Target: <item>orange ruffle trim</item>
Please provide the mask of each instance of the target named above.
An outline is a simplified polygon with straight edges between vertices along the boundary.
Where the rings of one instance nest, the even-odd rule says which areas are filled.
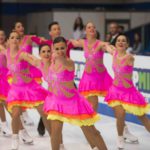
[[[92,115],[85,115],[87,114],[81,115],[71,115],[61,114],[53,111],[49,111],[51,112],[48,112],[48,116],[47,119],[50,120],[58,120],[62,122],[66,122],[74,125],[81,126],[90,126],[94,124],[95,123],[100,120],[100,116],[99,115],[95,113]]]
[[[120,105],[124,108],[126,112],[139,116],[141,116],[145,114],[150,111],[150,104],[146,104],[142,105],[138,104],[133,104],[125,102],[123,102],[119,100],[112,100],[108,102],[108,105],[112,107],[120,106]]]
[[[12,101],[14,102],[9,102],[8,105],[8,111],[11,112],[12,112],[12,108],[16,106],[18,106],[24,108],[24,109],[36,107],[44,103],[44,101],[28,102],[24,101],[26,102],[20,101]]]
[[[43,83],[42,82],[42,79],[40,78],[34,78],[35,81],[39,84]]]
[[[3,95],[0,94],[0,102],[1,102],[5,101],[7,97]]]
[[[51,111],[47,112],[48,115],[52,115],[50,114],[55,115],[62,116],[68,118],[72,119],[70,118],[82,120],[92,118],[90,117],[96,115],[95,111],[92,115],[84,114],[80,115],[76,115],[64,114],[63,114],[56,111]]]
[[[80,94],[87,98],[91,96],[100,96],[105,97],[107,93],[107,91],[98,91],[95,90],[91,91],[79,92],[82,93]]]

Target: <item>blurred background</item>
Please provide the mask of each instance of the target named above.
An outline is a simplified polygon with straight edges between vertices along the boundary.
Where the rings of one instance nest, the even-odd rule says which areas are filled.
[[[35,34],[46,38],[50,38],[48,32],[48,24],[54,21],[59,21],[62,31],[62,35],[66,38],[78,38],[78,36],[81,36],[79,32],[80,31],[76,32],[77,29],[84,30],[84,26],[88,21],[92,21],[95,24],[101,40],[109,41],[114,32],[125,32],[129,36],[130,42],[130,51],[134,51],[135,54],[144,55],[150,55],[150,0],[89,0],[28,0],[0,0],[0,27],[5,30],[6,34],[7,34],[11,31],[13,26],[16,21],[21,21],[24,25],[26,34]],[[75,21],[78,17],[82,20],[82,24],[78,23]],[[112,22],[114,26],[110,26]],[[75,24],[81,24],[76,26]],[[117,24],[117,27],[114,25]]]

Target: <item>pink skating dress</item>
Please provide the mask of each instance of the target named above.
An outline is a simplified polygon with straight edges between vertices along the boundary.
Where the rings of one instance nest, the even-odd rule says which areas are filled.
[[[94,45],[92,49],[90,51],[88,48],[88,42],[86,39],[84,42],[84,55],[86,59],[86,62],[84,71],[81,79],[79,85],[79,91],[82,95],[86,97],[93,96],[105,96],[108,90],[112,83],[112,79],[110,75],[108,73],[103,63],[103,58],[104,52],[101,50],[96,51],[95,49],[96,49],[99,43],[99,41],[97,40]]]
[[[109,106],[113,107],[121,105],[124,109],[127,112],[136,115],[141,116],[143,115],[150,110],[150,106],[145,100],[145,99],[139,91],[134,86],[131,78],[133,70],[133,66],[125,65],[126,60],[127,56],[122,59],[120,64],[117,63],[117,56],[118,54],[116,50],[113,55],[113,68],[115,77],[114,78],[113,83],[108,92],[107,96],[105,97],[105,101],[107,102]]]
[[[40,70],[35,67],[31,65],[30,66],[30,72],[35,81],[39,83],[42,83],[42,79],[40,78],[42,78],[42,74]],[[29,37],[27,36],[25,36],[23,40],[23,42],[20,48],[22,50],[31,54],[32,52],[32,45],[27,44],[26,41],[27,41]]]
[[[8,93],[10,87],[7,80],[7,72],[8,74],[7,62],[5,54],[1,53],[0,54],[0,102],[5,101],[7,97]]]
[[[99,120],[99,115],[95,113],[91,106],[88,102],[84,97],[80,95],[76,88],[74,86],[70,88],[67,83],[70,83],[70,81],[73,85],[74,75],[74,71],[64,70],[60,72],[55,72],[52,67],[50,67],[48,72],[47,79],[46,79],[49,84],[50,90],[51,91],[47,97],[44,104],[44,112],[48,115],[47,119],[52,120],[58,120],[62,122],[65,122],[79,126],[88,126],[92,125],[97,121]]]
[[[27,62],[23,60],[19,61],[19,55],[24,51],[19,50],[18,54],[17,54],[15,59],[12,62],[10,55],[10,51],[8,48],[7,56],[8,64],[8,68],[12,76],[12,83],[10,89],[8,93],[7,101],[8,105],[8,109],[11,113],[13,107],[16,106],[27,108],[32,108],[44,103],[44,101],[48,93],[44,88],[43,88],[34,80],[33,79],[32,75],[29,70],[30,66]]]

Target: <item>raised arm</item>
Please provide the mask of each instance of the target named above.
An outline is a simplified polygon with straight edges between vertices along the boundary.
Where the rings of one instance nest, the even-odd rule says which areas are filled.
[[[112,56],[113,54],[116,49],[113,45],[111,45],[107,42],[101,42],[101,49],[111,54]]]
[[[49,41],[51,40],[46,40],[44,37],[32,36],[31,37],[32,42],[36,43],[38,45],[44,44],[48,44],[51,45],[53,43]]]
[[[74,47],[79,47],[83,48],[84,42],[84,40],[82,39],[78,40],[70,39],[69,41],[71,42]]]
[[[37,67],[40,66],[41,62],[42,61],[38,58],[28,53],[24,52],[23,51],[20,55],[20,59],[24,60],[31,64],[32,65]]]

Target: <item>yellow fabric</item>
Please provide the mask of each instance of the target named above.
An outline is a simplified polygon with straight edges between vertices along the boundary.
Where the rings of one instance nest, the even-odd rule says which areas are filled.
[[[8,111],[11,112],[12,112],[12,108],[16,106],[20,107],[31,108],[36,107],[44,103],[43,101],[38,101],[40,102],[23,102],[17,103],[19,102],[13,102],[9,104],[8,105]]]
[[[62,122],[66,122],[74,125],[81,126],[91,126],[92,125],[99,120],[100,120],[100,116],[97,114],[94,116],[92,118],[83,120],[73,119],[68,118],[58,115],[49,114],[47,118],[49,120],[58,120]]]
[[[150,111],[150,104],[145,105],[147,106],[142,106],[138,105],[140,106],[137,105],[124,103],[116,100],[114,102],[114,100],[110,102],[109,103],[108,105],[112,107],[119,106],[120,105],[124,108],[126,112],[139,116],[141,116],[145,114],[149,111]]]

